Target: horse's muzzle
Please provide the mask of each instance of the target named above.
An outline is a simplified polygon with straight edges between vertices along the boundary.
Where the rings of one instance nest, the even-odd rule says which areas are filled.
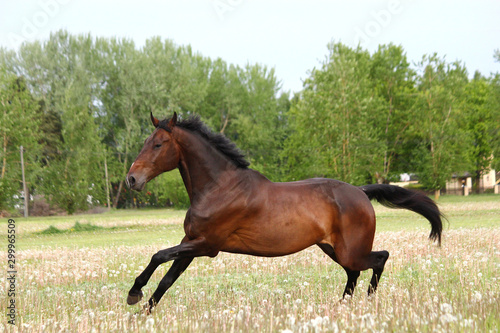
[[[142,191],[145,186],[146,182],[143,178],[145,177],[138,177],[137,175],[133,174],[128,174],[126,177],[126,181],[127,185],[130,189],[138,191]]]
[[[135,186],[136,181],[134,176],[131,175],[126,177],[127,186],[130,188],[133,188],[131,187]]]

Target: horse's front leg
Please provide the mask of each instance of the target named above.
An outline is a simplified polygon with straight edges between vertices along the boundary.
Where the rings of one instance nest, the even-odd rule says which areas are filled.
[[[177,279],[185,270],[187,268],[194,258],[192,257],[187,257],[180,259],[176,259],[164,277],[163,277],[158,286],[146,305],[144,306],[144,310],[149,314],[154,306],[155,307],[165,293],[173,284]]]
[[[187,267],[194,257],[205,256],[212,256],[216,255],[206,243],[204,238],[189,240],[185,237],[179,245],[160,251],[153,255],[151,261],[142,273],[135,279],[135,283],[130,290],[127,299],[127,303],[130,305],[136,304],[142,298],[143,294],[141,290],[147,283],[158,266],[170,260],[175,260],[179,263],[174,263],[167,274],[172,270],[171,276],[172,278],[176,273],[177,275],[173,281],[178,277],[183,270]],[[191,258],[190,259],[183,269],[180,263],[187,262],[179,259]]]

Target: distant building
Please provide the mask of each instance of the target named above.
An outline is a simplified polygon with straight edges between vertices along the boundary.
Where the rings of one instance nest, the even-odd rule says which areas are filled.
[[[468,195],[472,190],[472,175],[467,172],[463,174],[454,174],[451,180],[446,183],[446,194]],[[480,179],[479,186],[479,191],[482,192],[493,189],[494,193],[498,193],[498,186],[496,179],[496,173],[494,169],[492,169],[487,173],[483,174]]]

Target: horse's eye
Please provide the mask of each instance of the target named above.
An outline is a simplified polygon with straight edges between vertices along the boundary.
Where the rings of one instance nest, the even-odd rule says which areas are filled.
[[[160,144],[157,144],[153,147],[158,148],[159,148],[163,145]]]

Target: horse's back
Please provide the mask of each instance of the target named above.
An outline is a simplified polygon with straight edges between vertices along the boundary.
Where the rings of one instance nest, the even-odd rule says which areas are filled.
[[[314,212],[317,217],[316,221],[321,223],[326,234],[330,234],[332,238],[341,236],[345,238],[346,234],[357,233],[374,233],[375,227],[375,213],[372,205],[370,201],[363,191],[357,187],[347,183],[337,180],[325,178],[314,178],[301,181],[288,183],[282,183],[283,191],[287,191],[294,186],[304,186],[303,190],[299,191],[304,198],[309,198],[309,200],[305,199],[305,208]]]
[[[300,195],[306,203],[308,209],[314,209],[314,206],[320,202],[325,202],[329,205],[333,206],[339,215],[351,214],[355,211],[362,211],[368,213],[373,212],[373,206],[368,198],[361,189],[348,183],[333,179],[325,178],[313,178],[300,181],[281,183],[273,183],[272,187],[286,196],[289,195]]]

